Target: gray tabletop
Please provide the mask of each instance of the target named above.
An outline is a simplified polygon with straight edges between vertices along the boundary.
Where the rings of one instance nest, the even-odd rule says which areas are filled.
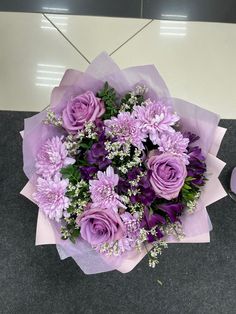
[[[211,244],[171,244],[161,258],[159,266],[153,270],[148,267],[147,257],[131,272],[124,275],[116,271],[94,275],[85,275],[71,259],[60,261],[55,246],[44,246],[34,247],[37,212],[37,207],[18,193],[27,181],[22,170],[21,140],[19,132],[23,127],[23,119],[32,115],[33,113],[2,111],[0,117],[0,225],[0,313],[40,314],[81,313],[161,313],[226,314],[235,313],[236,305],[236,225],[236,205],[228,196],[207,208],[214,228],[211,234]],[[236,164],[236,120],[221,120],[220,124],[228,129],[219,153],[219,157],[228,163],[221,175],[222,185],[228,187],[231,170]],[[157,282],[158,278],[164,283],[162,287]]]

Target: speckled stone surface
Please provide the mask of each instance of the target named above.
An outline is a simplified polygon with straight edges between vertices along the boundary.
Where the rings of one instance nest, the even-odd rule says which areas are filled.
[[[31,113],[3,111],[0,114],[0,252],[0,313],[7,314],[36,314],[103,313],[114,313],[130,314],[134,313],[187,314],[231,314],[235,313],[236,305],[236,205],[228,196],[207,208],[214,228],[211,234],[211,244],[171,244],[161,258],[159,266],[153,270],[148,267],[146,258],[131,272],[124,275],[116,271],[94,275],[84,275],[71,258],[61,261],[54,246],[34,247],[37,212],[37,207],[18,193],[27,181],[22,170],[21,140],[19,132],[23,127],[23,119],[32,115]],[[220,124],[228,129],[219,153],[219,157],[228,163],[220,177],[224,187],[229,188],[231,170],[236,166],[236,120],[222,120]],[[158,278],[164,283],[162,287],[157,282]]]

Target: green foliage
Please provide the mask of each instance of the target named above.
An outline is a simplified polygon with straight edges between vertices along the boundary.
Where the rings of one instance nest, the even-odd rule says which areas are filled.
[[[69,238],[74,244],[76,240],[79,236],[80,234],[80,229],[76,229],[76,227],[71,234],[70,238]]]
[[[116,103],[116,99],[117,97],[115,89],[109,86],[108,82],[105,82],[103,89],[97,93],[97,97],[101,98],[103,101],[105,105],[106,111],[104,115],[103,114],[103,119],[108,119],[113,116],[116,116],[118,113],[118,109],[119,109]]]
[[[182,187],[181,192],[181,193],[184,203],[186,203],[186,204],[191,201],[191,202],[195,200],[196,194],[198,193],[199,189],[200,188],[192,184],[192,181],[196,178],[191,177],[187,177],[185,180],[184,186]]]
[[[80,173],[76,167],[75,165],[70,165],[66,167],[61,169],[61,171],[60,171],[63,177],[64,178],[70,179],[68,180],[73,183],[77,183],[80,179]]]
[[[129,111],[130,112],[132,111],[134,106],[137,105],[141,105],[144,101],[145,100],[143,95],[135,95],[136,99],[136,102],[134,103],[132,103],[132,95],[131,93],[127,93],[121,100],[121,105],[124,106],[124,104],[127,104],[125,111]]]
[[[86,143],[82,142],[81,144],[80,142],[80,148],[82,148],[86,150],[90,148],[92,145],[92,143],[90,146],[90,143]]]
[[[67,211],[70,215],[71,214],[74,212],[74,207],[73,206],[69,206],[67,209]],[[69,194],[69,196],[70,196],[70,195]]]
[[[77,238],[78,238],[80,234],[80,230],[77,225],[76,222],[75,218],[70,218],[70,222],[66,223],[66,226],[62,228],[62,239],[65,240],[69,239],[74,243],[75,243]],[[65,230],[66,231],[66,235],[65,236],[65,232],[64,234]]]
[[[75,243],[77,238],[79,237],[80,233],[80,229],[75,228],[75,225],[71,226],[67,226],[68,231],[69,229],[70,234],[69,239],[74,243]]]

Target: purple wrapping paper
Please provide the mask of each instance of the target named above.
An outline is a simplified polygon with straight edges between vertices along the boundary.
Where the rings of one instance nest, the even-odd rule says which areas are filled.
[[[149,89],[148,95],[151,99],[160,98],[165,98],[178,114],[181,118],[181,125],[183,130],[190,131],[200,136],[198,143],[207,157],[207,167],[209,175],[209,180],[204,188],[198,204],[196,212],[182,216],[183,227],[186,237],[182,242],[209,242],[209,232],[212,228],[211,222],[206,210],[206,206],[226,195],[218,179],[220,173],[224,166],[224,163],[215,157],[217,153],[225,131],[221,128],[218,128],[219,116],[213,113],[180,99],[171,98],[169,92],[165,83],[159,74],[154,65],[139,66],[121,70],[106,53],[102,53],[95,59],[84,73],[73,70],[67,70],[59,86],[54,88],[51,97],[50,105],[56,113],[60,113],[64,107],[68,98],[79,93],[82,93],[88,90],[95,92],[102,87],[106,80],[116,89],[118,93],[123,94],[134,88],[138,84],[145,84]],[[36,238],[36,244],[56,244],[61,259],[71,256],[84,272],[88,274],[103,272],[117,269],[122,272],[127,272],[134,268],[147,252],[145,248],[140,254],[135,250],[126,253],[119,257],[105,257],[93,250],[89,244],[80,238],[74,246],[69,240],[65,241],[60,239],[59,225],[57,223],[50,221],[39,211]],[[46,110],[32,117],[25,120],[23,142],[24,172],[30,181],[21,193],[32,200],[32,195],[35,183],[35,157],[40,146],[49,138],[56,135],[63,135],[63,131],[54,127],[42,123],[46,115]],[[167,242],[180,242],[170,237]]]

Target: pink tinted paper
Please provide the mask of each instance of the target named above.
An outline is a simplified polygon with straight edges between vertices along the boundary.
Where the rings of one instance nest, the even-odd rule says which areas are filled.
[[[35,244],[37,245],[52,244],[56,244],[55,235],[52,227],[49,220],[40,210],[38,210],[38,214],[37,223],[36,233]],[[29,199],[33,202],[34,202],[32,195],[35,191],[34,185],[29,181],[20,193]]]
[[[209,151],[209,153],[215,156],[217,155],[220,147],[220,145],[226,132],[226,129],[222,127],[217,127],[217,128],[214,135],[214,139],[211,147]]]

